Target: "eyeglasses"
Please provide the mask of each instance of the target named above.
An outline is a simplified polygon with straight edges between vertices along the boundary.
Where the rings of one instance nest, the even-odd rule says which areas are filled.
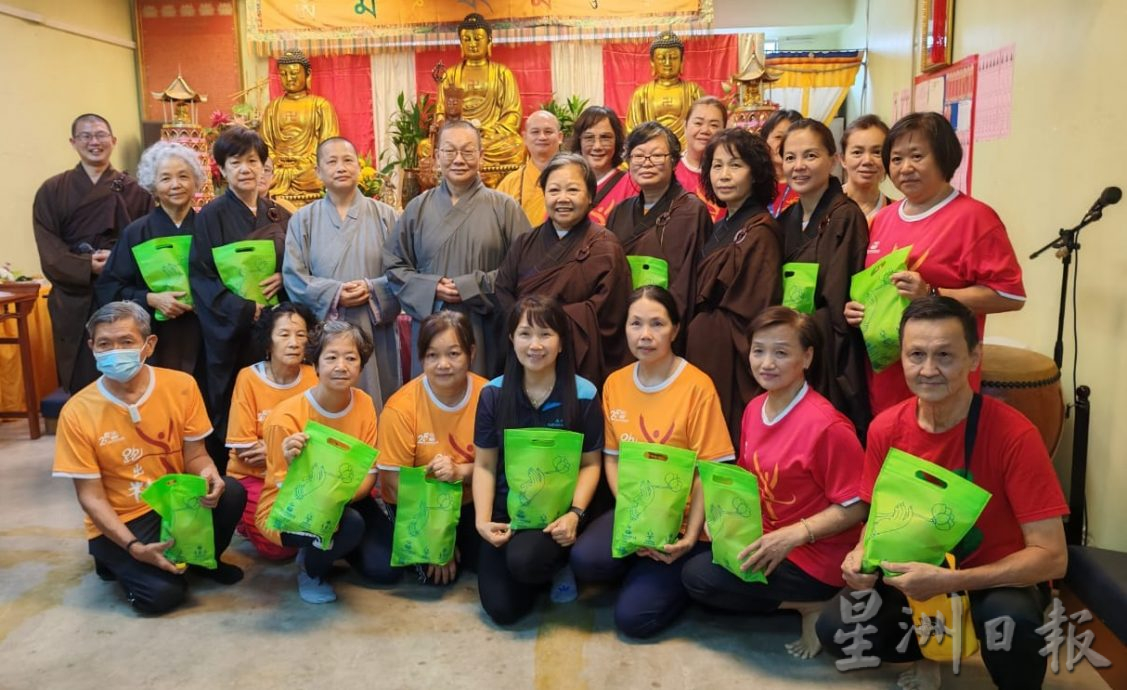
[[[470,163],[474,162],[480,155],[476,149],[464,149],[442,148],[437,152],[444,160],[452,162],[460,154],[465,162]]]
[[[92,140],[105,141],[112,139],[113,135],[108,132],[97,132],[92,134],[87,132],[83,132],[74,136],[75,139],[86,144]]]
[[[595,143],[608,144],[613,144],[615,139],[613,134],[600,135],[590,134],[583,134],[580,138],[581,143],[589,145],[594,145]]]
[[[655,166],[661,166],[672,156],[668,153],[658,153],[650,154],[632,153],[629,157],[630,165],[641,166],[648,162]]]

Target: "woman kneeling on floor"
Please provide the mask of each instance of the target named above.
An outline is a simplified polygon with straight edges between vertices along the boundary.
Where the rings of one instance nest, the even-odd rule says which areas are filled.
[[[821,335],[812,317],[778,305],[762,311],[750,324],[750,368],[757,382],[766,392],[749,402],[743,416],[739,465],[757,476],[764,535],[739,553],[742,571],[763,571],[768,583],[747,582],[714,562],[710,551],[691,558],[684,568],[681,579],[693,600],[710,607],[736,613],[769,613],[781,608],[799,611],[803,616],[801,639],[786,646],[790,654],[802,658],[812,657],[821,649],[813,628],[823,604],[844,586],[839,563],[858,541],[861,522],[867,514],[867,505],[859,500],[859,482],[864,455],[852,423],[823,397],[808,386],[806,377],[815,378],[813,366]]]

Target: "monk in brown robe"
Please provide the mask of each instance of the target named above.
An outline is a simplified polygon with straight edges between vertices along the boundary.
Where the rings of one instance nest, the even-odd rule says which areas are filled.
[[[864,441],[872,414],[868,393],[866,368],[867,354],[859,329],[850,327],[845,320],[844,306],[849,300],[851,277],[864,268],[869,239],[868,222],[862,209],[846,195],[839,180],[831,174],[836,149],[833,135],[822,122],[811,119],[803,119],[792,124],[783,137],[780,147],[789,186],[799,195],[799,202],[786,209],[779,218],[783,241],[785,262],[815,263],[818,267],[813,317],[823,334],[823,347],[814,357],[815,376],[810,378],[811,385],[854,423],[860,438]]]
[[[770,152],[762,139],[746,130],[734,128],[721,131],[712,138],[702,157],[702,170],[710,172],[701,178],[703,191],[711,202],[726,208],[726,216],[717,222],[703,249],[704,257],[698,268],[697,299],[695,315],[688,328],[687,359],[710,376],[716,387],[733,442],[739,445],[742,416],[747,403],[761,391],[752,376],[749,363],[749,324],[764,308],[778,303],[781,297],[781,246],[777,226],[767,209],[777,193]]]
[[[109,122],[98,114],[82,114],[72,122],[70,143],[80,157],[80,163],[73,169],[50,178],[38,189],[33,206],[33,228],[43,273],[53,285],[47,304],[52,324],[58,383],[69,393],[76,392],[97,378],[93,357],[86,344],[85,324],[92,311],[93,284],[104,268],[112,247],[124,227],[149,212],[153,206],[151,197],[131,176],[112,167],[110,160],[116,141]]]
[[[498,270],[495,282],[496,297],[506,312],[521,298],[534,294],[550,296],[560,302],[569,319],[577,373],[600,387],[607,374],[623,365],[625,356],[623,325],[625,321],[626,305],[631,289],[629,269],[622,249],[614,235],[588,218],[596,188],[594,173],[585,159],[577,154],[561,154],[553,158],[541,172],[538,183],[545,199],[549,220],[527,234],[517,237]]]
[[[712,223],[707,206],[694,194],[683,189],[674,177],[674,168],[680,158],[681,148],[677,138],[668,128],[656,122],[646,122],[634,129],[627,138],[625,148],[631,177],[640,190],[639,194],[620,203],[610,214],[606,227],[617,236],[627,256],[646,256],[660,259],[668,263],[668,284],[663,286],[673,295],[681,311],[681,323],[689,323],[696,303],[697,271],[702,246],[712,231]],[[674,351],[683,355],[686,331],[683,330],[674,344]]]

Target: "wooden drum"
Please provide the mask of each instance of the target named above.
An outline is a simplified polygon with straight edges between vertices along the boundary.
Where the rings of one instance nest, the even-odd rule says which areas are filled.
[[[1050,456],[1054,453],[1059,443],[1064,419],[1064,404],[1060,382],[1061,374],[1052,359],[1033,351],[1000,345],[984,344],[983,352],[981,392],[1003,401],[1023,413],[1039,430]]]

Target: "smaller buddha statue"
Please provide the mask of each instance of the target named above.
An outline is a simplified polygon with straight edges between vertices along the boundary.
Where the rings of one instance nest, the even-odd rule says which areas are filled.
[[[457,26],[462,60],[445,71],[439,83],[435,122],[437,127],[448,117],[468,120],[480,131],[483,143],[482,177],[484,182],[492,188],[506,174],[522,165],[524,154],[523,141],[519,133],[522,116],[520,94],[514,75],[507,67],[490,59],[492,43],[492,27],[481,14],[471,13]],[[449,112],[448,108],[460,100],[461,114]]]
[[[649,53],[654,79],[638,87],[632,95],[626,118],[626,130],[630,131],[639,124],[654,120],[667,127],[676,134],[684,149],[685,143],[684,123],[693,103],[706,94],[697,83],[681,80],[684,52],[684,44],[672,31],[664,31],[650,45]]]
[[[261,135],[274,162],[274,179],[269,196],[283,198],[298,207],[320,197],[323,192],[323,186],[316,173],[316,149],[322,141],[340,134],[336,112],[330,102],[309,92],[311,69],[309,61],[301,50],[293,49],[286,51],[277,61],[278,71],[285,93],[268,104],[262,116]]]

